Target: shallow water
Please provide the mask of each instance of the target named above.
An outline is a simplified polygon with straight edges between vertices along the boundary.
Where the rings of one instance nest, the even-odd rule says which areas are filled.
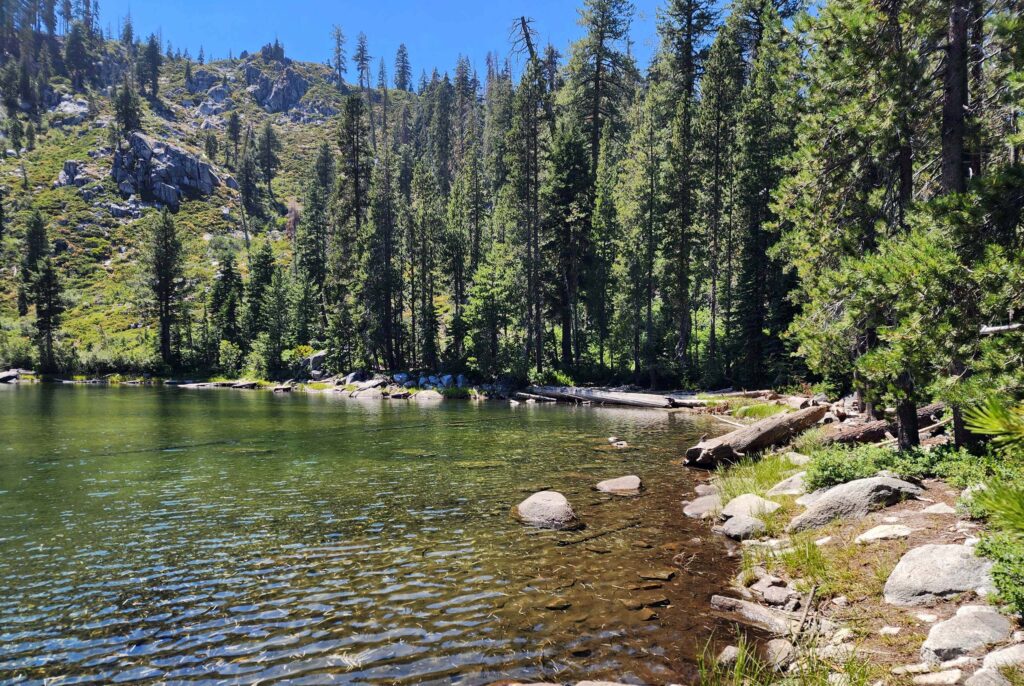
[[[734,570],[719,541],[680,514],[679,501],[701,476],[677,464],[684,446],[723,427],[665,412],[461,402],[430,404],[345,400],[326,395],[132,388],[0,386],[0,683],[184,682],[235,683],[485,684],[504,679],[622,678],[652,684],[692,680],[693,661],[713,633],[726,638],[730,628],[709,615],[706,603]],[[529,493],[545,487],[563,491],[588,525],[578,533],[536,531],[512,522],[508,510]],[[637,499],[598,495],[590,487],[599,480],[631,473],[641,475],[649,489]],[[638,571],[672,568],[674,559],[685,567],[659,588],[645,588]],[[650,618],[623,603],[630,599],[671,601]],[[630,442],[631,450],[615,451],[606,444],[612,434]]]

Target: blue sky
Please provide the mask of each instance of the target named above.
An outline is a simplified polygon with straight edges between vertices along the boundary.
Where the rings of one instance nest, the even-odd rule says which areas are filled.
[[[202,44],[208,56],[226,57],[229,51],[253,50],[277,37],[282,41],[289,56],[299,60],[322,62],[330,57],[330,27],[340,23],[349,40],[349,54],[359,31],[367,33],[371,55],[386,58],[390,74],[395,50],[402,41],[408,46],[416,78],[422,69],[452,70],[458,54],[466,54],[481,72],[489,49],[507,55],[509,48],[509,31],[515,18],[523,14],[534,19],[542,43],[549,41],[564,52],[581,31],[577,24],[577,0],[291,0],[101,0],[102,26],[117,32],[120,19],[130,11],[136,32],[144,35],[162,30],[164,39],[190,51],[194,58]],[[656,44],[656,11],[662,0],[634,0],[638,12],[633,27],[634,53],[645,68]]]

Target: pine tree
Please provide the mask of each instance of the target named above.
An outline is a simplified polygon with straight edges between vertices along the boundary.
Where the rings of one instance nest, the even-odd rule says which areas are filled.
[[[50,246],[45,223],[42,215],[38,210],[34,210],[30,216],[26,225],[22,258],[20,266],[20,284],[18,294],[18,308],[19,316],[25,316],[28,312],[28,307],[31,302],[31,296],[32,286],[39,271],[40,262],[50,253]]]
[[[395,88],[401,91],[412,91],[412,70],[407,47],[403,42],[397,49],[395,60],[395,78],[394,82]]]
[[[238,150],[241,137],[241,122],[240,117],[237,111],[232,111],[228,117],[227,128],[227,136],[233,147],[233,160],[232,164],[238,165]]]
[[[279,152],[281,151],[281,144],[269,119],[264,125],[256,144],[256,156],[262,178],[266,186],[267,192],[272,201],[274,201],[272,182],[275,177],[280,164]]]
[[[42,260],[32,286],[32,298],[36,308],[36,341],[39,354],[40,370],[42,374],[49,374],[58,371],[55,350],[55,339],[60,328],[61,318],[65,310],[62,293],[62,285],[56,268],[51,257],[47,254]]]
[[[143,62],[145,71],[150,88],[150,93],[153,98],[157,98],[159,91],[159,80],[160,70],[163,60],[158,39],[154,34],[150,34],[146,46],[143,56]]]
[[[583,118],[585,131],[589,141],[591,170],[597,169],[601,137],[605,120],[610,120],[617,128],[624,110],[623,105],[630,95],[636,70],[632,59],[624,49],[635,9],[630,0],[586,0],[580,13],[579,23],[586,33],[585,37],[573,45],[568,68],[570,86],[575,109]]]
[[[133,86],[126,76],[122,86],[118,91],[115,103],[115,114],[118,127],[122,133],[127,133],[141,129],[141,104]]]
[[[158,349],[160,357],[165,366],[172,368],[177,364],[173,343],[173,332],[177,323],[181,304],[181,281],[183,274],[183,247],[173,219],[165,208],[154,224],[149,238],[148,271],[148,284],[156,301],[156,308],[158,323]]]
[[[326,326],[326,303],[324,299],[324,287],[328,274],[329,205],[334,187],[335,161],[328,143],[324,142],[320,147],[315,164],[308,177],[303,205],[303,213],[296,231],[295,244],[297,278],[308,283],[316,304],[317,326],[310,325],[311,330],[323,330]]]
[[[613,312],[612,294],[614,290],[613,270],[621,239],[621,231],[615,204],[615,194],[618,181],[618,167],[620,154],[614,141],[611,126],[606,123],[595,178],[594,190],[595,198],[591,225],[593,248],[592,263],[585,276],[585,286],[589,319],[595,325],[598,348],[598,364],[603,372],[606,364],[605,354]]]
[[[229,256],[224,261],[216,277],[215,282],[210,294],[209,309],[216,334],[218,340],[226,340],[239,348],[243,347],[243,334],[241,316],[241,310],[243,302],[243,285],[241,277],[235,268],[234,256]]]
[[[345,48],[346,38],[342,29],[339,25],[333,25],[331,34],[333,45],[333,66],[338,83],[340,89],[344,84],[344,77],[347,72],[347,58]]]

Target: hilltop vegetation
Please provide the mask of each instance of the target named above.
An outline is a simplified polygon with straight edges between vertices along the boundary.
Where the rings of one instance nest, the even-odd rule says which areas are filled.
[[[722,12],[703,0],[666,0],[659,19],[660,48],[645,74],[628,51],[633,6],[626,0],[585,0],[579,15],[583,36],[566,55],[538,43],[530,20],[518,20],[517,75],[509,62],[489,54],[482,74],[462,57],[451,74],[424,70],[415,85],[409,52],[403,47],[393,61],[371,57],[368,37],[360,33],[348,62],[344,32],[335,28],[328,64],[295,63],[279,43],[213,63],[135,36],[128,20],[119,38],[101,36],[93,6],[0,0],[0,53],[7,154],[1,165],[4,277],[0,286],[0,364],[37,367],[50,374],[129,372],[288,376],[294,363],[317,348],[328,350],[328,368],[426,369],[523,380],[635,382],[651,386],[751,386],[817,383],[831,392],[858,391],[869,409],[893,404],[904,419],[935,395],[961,406],[993,389],[1019,392],[1022,345],[1014,317],[1024,300],[1021,240],[1024,173],[1021,163],[1022,32],[1020,7],[1014,1],[830,0],[810,15],[798,4],[737,0]],[[915,422],[902,422],[901,446],[916,444]],[[45,272],[53,306],[39,307]]]

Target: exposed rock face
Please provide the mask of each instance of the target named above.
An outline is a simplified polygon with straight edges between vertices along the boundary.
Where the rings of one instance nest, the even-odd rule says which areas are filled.
[[[553,491],[542,491],[532,495],[513,508],[513,515],[525,524],[543,528],[558,529],[568,529],[580,527],[580,521],[566,498],[560,493]]]
[[[67,160],[65,163],[54,184],[55,189],[58,187],[75,186],[79,187],[96,180],[83,174],[84,169],[82,163],[76,160]]]
[[[203,69],[199,69],[192,72],[192,77],[186,84],[187,90],[192,94],[209,91],[213,87],[220,82],[222,77],[218,73]]]
[[[208,163],[202,161],[196,156],[178,147],[157,141],[139,132],[133,132],[115,153],[112,173],[121,193],[125,196],[136,194],[145,199],[151,199],[167,205],[172,211],[177,211],[184,196],[208,196],[222,183]]]
[[[250,64],[246,66],[245,75],[246,81],[249,85],[248,89],[258,103],[267,111],[271,113],[285,112],[297,106],[309,89],[309,82],[288,66],[273,80],[255,66]]]
[[[990,573],[993,562],[975,556],[971,548],[960,545],[946,545],[930,544],[913,549],[906,553],[889,576],[884,588],[884,599],[891,604],[901,606],[927,605],[947,597],[968,591],[987,592],[991,587]]]
[[[60,103],[56,105],[53,111],[54,115],[51,119],[52,126],[72,126],[80,124],[88,117],[89,111],[89,102],[83,98],[74,99],[68,95],[64,95]]]
[[[948,620],[934,625],[921,649],[921,657],[923,661],[934,664],[958,658],[985,647],[1007,640],[1012,632],[1012,623],[992,608],[985,606],[964,606],[959,609],[956,616]]]
[[[805,512],[795,517],[787,528],[788,532],[798,532],[823,526],[836,519],[847,519],[865,516],[877,508],[892,505],[909,497],[918,496],[921,492],[921,488],[905,481],[888,477],[873,477],[854,481],[836,486],[822,494]]]

